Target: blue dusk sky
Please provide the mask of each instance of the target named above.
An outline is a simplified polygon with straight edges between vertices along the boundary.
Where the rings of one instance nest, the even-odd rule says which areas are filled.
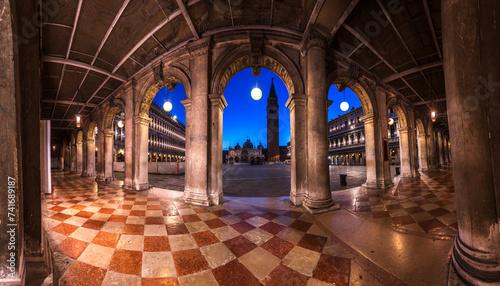
[[[251,68],[247,68],[234,76],[229,82],[224,92],[224,97],[229,105],[224,109],[223,120],[223,149],[227,150],[229,146],[233,147],[239,142],[241,146],[247,138],[251,139],[255,146],[261,142],[265,149],[267,146],[267,123],[266,112],[267,100],[271,85],[271,80],[274,79],[274,84],[278,98],[279,111],[280,145],[285,146],[290,140],[290,116],[288,108],[285,105],[289,97],[287,89],[282,80],[274,73],[269,70],[262,68],[261,73],[258,78],[258,86],[262,90],[263,94],[262,98],[257,101],[253,100],[250,95],[251,91],[255,85],[255,78],[252,74]],[[185,99],[185,92],[182,84],[177,84],[176,88],[173,92],[169,92],[168,96],[173,104],[172,115],[176,115],[180,122],[185,123],[185,110],[180,101]],[[340,104],[343,100],[343,93],[337,91],[336,87],[333,84],[329,89],[328,98],[335,102],[329,107],[328,120],[335,118],[342,114],[347,113],[340,110]],[[356,108],[361,106],[359,99],[350,89],[346,89],[345,95],[346,99],[350,106]],[[167,100],[167,89],[164,88],[159,91],[154,99],[160,106]]]

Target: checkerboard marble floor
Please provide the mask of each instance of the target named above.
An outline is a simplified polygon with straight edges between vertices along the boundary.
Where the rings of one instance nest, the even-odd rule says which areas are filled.
[[[455,195],[452,172],[450,166],[435,172],[423,172],[419,178],[396,178],[394,187],[383,190],[370,190],[360,187],[332,193],[334,200],[341,205],[343,209],[350,211],[362,216],[388,225],[398,231],[419,233],[437,237],[448,238],[454,237],[457,232],[457,223]]]
[[[222,206],[207,208],[195,207],[185,204],[181,200],[161,197],[151,192],[127,192],[113,184],[96,183],[90,179],[61,173],[53,173],[53,193],[44,200],[44,226],[54,251],[69,257],[70,265],[60,280],[60,285],[329,285],[358,285],[360,278],[372,285],[384,285],[370,274],[384,272],[363,259],[355,260],[355,255],[326,233],[310,217],[299,209],[287,210]],[[389,281],[398,281],[390,277]]]

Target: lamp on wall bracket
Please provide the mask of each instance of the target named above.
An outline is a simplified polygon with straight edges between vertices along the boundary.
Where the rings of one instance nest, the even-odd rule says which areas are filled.
[[[344,100],[343,101],[340,105],[340,109],[345,112],[346,111],[349,109],[349,104],[346,102],[345,97],[345,86],[343,92],[344,96]]]
[[[79,101],[77,101],[77,106],[78,110],[76,115],[75,118],[76,123],[76,127],[79,128],[81,127],[81,119],[82,119],[81,115],[80,111],[81,112],[79,105]],[[81,98],[80,90],[81,89],[78,89],[77,93]]]

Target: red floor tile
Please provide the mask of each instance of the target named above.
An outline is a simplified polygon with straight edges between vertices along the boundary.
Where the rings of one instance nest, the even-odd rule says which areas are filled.
[[[258,279],[242,264],[237,260],[232,260],[232,261],[215,269],[211,270],[220,286],[247,286],[260,285]]]
[[[445,227],[445,225],[436,219],[430,219],[432,220],[423,221],[418,223],[421,228],[427,233],[437,230],[443,227]]]
[[[281,231],[285,228],[287,228],[284,226],[273,222],[269,222],[259,227],[260,228],[274,235],[275,235]]]
[[[142,210],[131,210],[130,214],[128,215],[131,216],[144,216],[146,215],[146,211]]]
[[[128,217],[123,215],[112,215],[108,220],[108,222],[125,223]]]
[[[410,224],[415,223],[415,222],[411,216],[409,215],[404,216],[394,217],[393,220],[396,226],[401,226]]]
[[[201,221],[201,220],[198,215],[194,214],[192,215],[183,215],[182,217],[185,223],[194,222],[196,222]]]
[[[414,207],[407,208],[405,209],[408,214],[413,214],[417,213],[424,212],[426,211],[419,206],[416,206]]]
[[[193,233],[192,235],[194,238],[199,247],[200,247],[213,244],[220,242],[220,240],[210,231],[202,231],[204,232]]]
[[[305,234],[297,244],[297,245],[307,249],[319,252],[322,252],[327,240],[327,237],[319,236],[312,234]]]
[[[276,214],[271,212],[266,212],[268,213],[260,214],[259,216],[266,219],[271,220],[272,220],[278,217],[279,215]]]
[[[118,242],[120,235],[121,234],[111,233],[102,231],[101,230],[93,240],[92,243],[108,247],[115,248]]]
[[[163,217],[146,217],[145,224],[149,224],[147,225],[154,224],[161,224],[161,225],[165,223]]]
[[[372,218],[376,219],[377,218],[389,218],[390,216],[389,212],[385,211],[373,211],[372,214]]]
[[[166,225],[166,227],[168,235],[184,234],[188,234],[189,232],[189,231],[185,225],[186,224],[180,223],[182,224],[170,224]]]
[[[284,285],[291,286],[301,286],[306,285],[309,278],[306,276],[294,270],[287,267],[281,264],[272,270],[272,271],[261,283],[267,286],[280,286]]]
[[[171,250],[167,236],[145,236],[144,239],[144,251],[152,252],[157,251],[171,251]]]
[[[114,212],[114,209],[106,208],[101,208],[98,212],[98,213],[111,214]]]
[[[299,220],[294,221],[289,227],[303,232],[307,232],[309,229],[313,224],[311,223]]]
[[[86,221],[82,226],[83,227],[96,230],[100,230],[105,223],[105,221],[95,220],[90,219]]]
[[[173,252],[173,257],[175,266],[177,271],[177,275],[180,276],[187,275],[199,272],[210,268],[208,263],[199,249],[192,249],[183,251]]]
[[[243,236],[241,235],[226,241],[224,241],[224,243],[228,248],[230,250],[234,253],[236,257],[240,257],[245,254],[249,252],[257,247],[258,246]]]
[[[256,215],[246,212],[241,212],[234,215],[236,216],[243,220],[246,220],[255,216]]]
[[[72,206],[71,209],[83,210],[84,209],[88,207],[84,205],[77,205],[79,204]]]
[[[66,209],[65,207],[55,206],[48,209],[49,210],[59,212],[60,212]]]
[[[142,267],[142,251],[133,251],[118,249],[116,249],[114,253],[109,266],[108,269],[119,273],[137,275],[141,275]]]
[[[81,254],[85,250],[89,243],[81,241],[80,240],[69,237],[59,243],[56,249],[60,252],[67,256],[77,259]]]
[[[85,218],[89,218],[95,214],[96,213],[85,211],[81,211],[76,214],[74,215],[76,216]]]
[[[62,223],[53,228],[51,230],[67,236],[71,235],[78,227],[70,224]]]
[[[287,211],[283,213],[283,216],[287,216],[292,218],[296,218],[300,217],[303,213],[302,212],[292,211]]]
[[[144,225],[126,224],[122,231],[122,234],[139,235],[144,235]]]
[[[439,217],[450,213],[449,211],[443,208],[438,208],[436,209],[435,209],[428,211],[431,215],[435,217]]]
[[[177,278],[173,277],[175,278],[142,278],[141,282],[141,286],[175,286],[179,285]]]
[[[60,213],[53,215],[49,218],[54,219],[60,221],[64,221],[71,217],[71,215],[63,214],[64,213]]]
[[[291,243],[280,238],[276,236],[275,236],[269,240],[263,244],[262,243],[261,247],[277,257],[281,259],[285,259],[284,258],[288,253],[288,252],[292,250],[294,246],[295,245]]]
[[[329,283],[333,283],[336,285],[348,285],[349,281],[350,271],[350,259],[337,257],[333,257],[329,255],[322,254],[315,269],[313,273],[313,277],[319,280]]]
[[[217,211],[211,212],[215,215],[219,217],[222,217],[227,216],[232,214],[229,211],[225,210],[221,210]]]
[[[256,227],[244,221],[234,224],[232,224],[231,227],[237,231],[242,234],[254,229]]]
[[[59,281],[59,285],[83,286],[94,285],[101,285],[104,279],[106,274],[106,270],[101,268],[90,265],[79,261],[75,261],[75,262],[67,271]]]
[[[132,209],[133,205],[129,205],[121,204],[123,205],[119,205],[117,209],[130,210]]]
[[[226,226],[226,225],[223,221],[218,218],[213,219],[204,221],[207,226],[211,229],[214,229]]]

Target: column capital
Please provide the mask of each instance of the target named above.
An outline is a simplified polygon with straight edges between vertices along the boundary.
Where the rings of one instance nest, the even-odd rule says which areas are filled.
[[[111,130],[103,130],[100,132],[104,135],[102,136],[109,137],[114,135],[114,132]]]
[[[123,89],[124,92],[127,93],[133,90],[133,88],[134,90],[136,85],[136,81],[137,80],[133,79],[129,81],[124,84]]]
[[[189,112],[191,108],[192,100],[190,99],[185,99],[187,100],[183,100],[179,102],[185,107],[187,113],[188,110]]]
[[[333,39],[331,35],[321,27],[315,25],[311,25],[306,37],[305,42],[306,47],[306,51],[308,51],[313,48],[315,48],[326,49],[326,48],[332,40]]]
[[[208,54],[211,49],[212,44],[212,40],[211,37],[207,37],[194,42],[188,45],[188,50],[191,57],[196,57]]]
[[[149,116],[145,115],[147,116],[141,115],[139,115],[134,117],[134,122],[135,124],[139,124],[148,126],[149,124],[152,120]]]
[[[403,127],[405,128],[398,128],[398,132],[401,133],[406,133],[410,130],[409,129],[408,127]]]
[[[378,118],[378,115],[376,115],[373,113],[369,113],[365,115],[360,119],[362,120],[364,124],[373,124],[375,120],[379,119]]]
[[[227,107],[228,104],[227,103],[223,95],[224,94],[218,93],[214,94],[209,94],[209,99],[213,107],[217,107],[217,106],[222,110]]]
[[[305,94],[301,94],[293,93],[295,94],[291,94],[286,103],[286,107],[290,110],[290,113],[296,106],[299,107],[305,107],[306,98]]]

